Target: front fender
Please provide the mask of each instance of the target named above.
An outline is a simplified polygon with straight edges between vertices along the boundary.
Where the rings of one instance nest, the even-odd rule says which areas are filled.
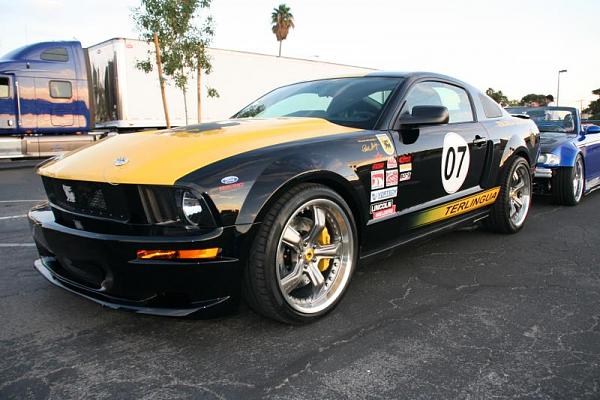
[[[356,214],[357,222],[363,221],[364,217],[360,211],[367,207],[363,204],[365,196],[361,196],[356,192],[363,188],[355,171],[348,166],[339,164],[334,166],[324,161],[328,158],[313,158],[302,156],[292,156],[278,159],[265,169],[261,175],[255,181],[247,195],[236,220],[236,224],[248,224],[262,221],[262,217],[270,205],[282,194],[294,185],[303,182],[313,182],[327,184],[342,195]]]
[[[552,153],[560,156],[560,163],[557,167],[574,167],[576,158],[580,151],[578,147],[572,142],[566,142],[556,149],[552,151]]]

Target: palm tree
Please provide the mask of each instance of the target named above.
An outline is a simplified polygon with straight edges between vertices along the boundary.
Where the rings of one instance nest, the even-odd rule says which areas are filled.
[[[282,4],[273,9],[272,16],[272,31],[276,36],[278,42],[279,40],[279,56],[281,56],[281,51],[282,41],[286,39],[290,28],[294,28],[294,22],[292,12],[291,14],[290,9],[286,4]]]

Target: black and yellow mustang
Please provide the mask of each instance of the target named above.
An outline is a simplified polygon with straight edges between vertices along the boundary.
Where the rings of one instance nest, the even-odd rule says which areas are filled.
[[[253,309],[269,317],[291,323],[307,322],[326,314],[341,300],[359,260],[387,252],[404,243],[480,220],[491,229],[509,234],[522,228],[531,202],[531,177],[539,147],[539,131],[530,120],[511,117],[489,98],[465,83],[444,76],[426,73],[373,73],[366,76],[309,81],[276,89],[240,111],[230,120],[159,131],[119,135],[41,165],[38,169],[50,202],[32,209],[29,216],[40,257],[34,265],[50,282],[109,307],[163,315],[186,315],[205,309],[218,309],[233,305],[243,296]]]

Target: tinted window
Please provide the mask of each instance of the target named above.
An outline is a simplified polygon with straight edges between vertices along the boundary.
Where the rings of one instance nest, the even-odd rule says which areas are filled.
[[[0,98],[8,98],[10,93],[9,84],[9,79],[5,77],[0,77]]]
[[[65,81],[50,81],[50,96],[53,98],[72,98],[72,89],[71,82]]]
[[[448,84],[437,82],[423,82],[415,85],[410,91],[407,97],[403,112],[412,113],[413,106],[424,106],[428,105],[437,106],[443,106],[447,108],[449,113],[449,123],[453,123],[470,122],[474,121],[472,108],[467,93],[464,89]]]
[[[66,62],[69,60],[68,56],[67,49],[63,47],[57,47],[55,48],[48,49],[42,52],[40,56],[41,60],[50,61]]]
[[[277,89],[259,99],[236,114],[234,118],[300,117],[322,118],[334,123],[341,125],[364,129],[373,129],[383,110],[391,94],[402,81],[402,78],[364,77],[360,78],[345,78],[321,80],[295,84]]]
[[[489,97],[480,94],[480,98],[484,111],[487,118],[495,118],[502,117],[502,112],[499,105]]]

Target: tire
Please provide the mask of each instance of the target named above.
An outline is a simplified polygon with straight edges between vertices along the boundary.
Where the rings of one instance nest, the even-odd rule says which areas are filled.
[[[578,204],[583,196],[585,183],[583,158],[580,154],[576,158],[575,163],[573,167],[567,167],[559,168],[552,178],[552,193],[554,202],[561,205],[574,206]]]
[[[358,251],[357,232],[352,212],[342,197],[330,188],[318,184],[304,183],[293,187],[272,204],[265,215],[251,246],[243,280],[243,295],[249,306],[260,314],[278,321],[291,324],[300,324],[314,321],[331,311],[339,302],[345,293],[357,262]]]
[[[502,177],[499,195],[491,209],[489,217],[483,221],[485,226],[491,230],[500,233],[510,234],[518,232],[523,226],[531,204],[532,194],[532,178],[529,164],[523,157],[517,156],[511,162],[509,166],[505,170]],[[523,185],[520,189],[516,189],[522,181]],[[518,206],[518,201],[522,203]]]

